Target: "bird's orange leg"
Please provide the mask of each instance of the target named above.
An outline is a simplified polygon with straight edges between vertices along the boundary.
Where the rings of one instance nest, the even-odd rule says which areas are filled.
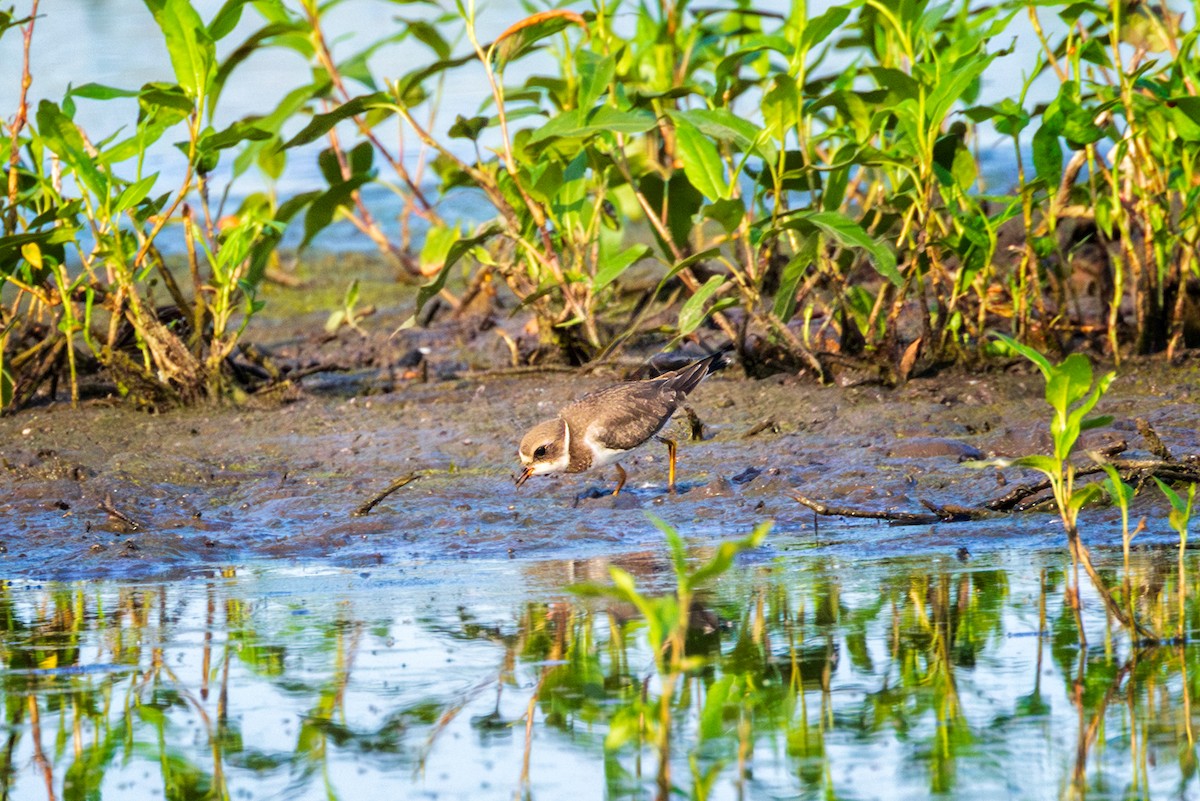
[[[658,440],[666,445],[668,450],[669,463],[668,482],[668,492],[675,495],[676,489],[676,474],[677,452],[677,444],[675,440],[663,437],[657,437]]]
[[[619,463],[614,463],[618,474],[618,483],[612,494],[614,496],[618,495],[625,484],[627,476],[626,472]]]

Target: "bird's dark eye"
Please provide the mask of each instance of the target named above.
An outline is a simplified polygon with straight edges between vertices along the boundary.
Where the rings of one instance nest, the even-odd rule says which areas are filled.
[[[533,454],[534,458],[540,458],[545,456],[547,451],[546,446],[540,446],[535,449]]]

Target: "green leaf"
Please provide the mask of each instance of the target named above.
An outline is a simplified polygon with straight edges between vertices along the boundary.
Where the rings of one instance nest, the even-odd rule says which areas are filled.
[[[189,0],[144,0],[163,33],[177,81],[193,101],[198,102],[205,96],[215,75],[215,45],[205,25]]]
[[[722,542],[713,556],[689,577],[690,587],[697,588],[725,573],[732,565],[738,554],[760,547],[773,526],[773,521],[767,520],[756,525],[749,535],[739,540]]]
[[[776,76],[770,89],[764,94],[762,102],[762,111],[766,129],[769,134],[781,143],[785,142],[788,133],[801,123],[801,97],[795,80],[789,73]]]
[[[631,135],[641,134],[656,126],[656,119],[652,113],[639,109],[624,111],[608,106],[601,106],[589,112],[583,109],[572,109],[552,118],[539,128],[533,131],[529,139],[529,144],[534,144],[554,138],[585,138],[602,133],[621,133]]]
[[[448,249],[441,269],[434,279],[419,288],[414,313],[399,327],[402,329],[412,327],[416,322],[416,318],[428,301],[439,293],[444,286],[451,269],[466,253],[503,231],[501,224],[493,222],[482,229],[474,236],[457,240]]]
[[[1123,508],[1128,507],[1134,496],[1134,488],[1122,480],[1118,471],[1111,463],[1101,463],[1101,467],[1108,476],[1104,483],[1105,488],[1113,501]]]
[[[1162,492],[1168,498],[1173,510],[1180,510],[1184,508],[1184,503],[1180,496],[1168,485],[1156,476],[1152,476]]]
[[[410,20],[402,20],[406,33],[429,47],[438,58],[443,60],[451,58],[452,46],[446,40],[436,26],[427,21],[414,19]]]
[[[730,197],[718,200],[704,207],[703,212],[704,216],[717,222],[724,228],[726,232],[731,234],[738,229],[746,215],[746,209],[743,199]]]
[[[684,118],[704,134],[713,139],[728,143],[743,153],[755,152],[769,162],[773,162],[777,157],[775,146],[763,139],[763,130],[749,120],[738,116],[728,109],[699,109],[682,112],[671,112],[672,119]]]
[[[1090,483],[1076,489],[1072,494],[1068,504],[1068,509],[1074,517],[1082,507],[1091,501],[1101,496],[1103,491],[1100,485],[1096,483]]]
[[[638,741],[642,731],[643,711],[637,703],[618,707],[613,713],[608,723],[608,730],[604,739],[604,751],[609,752],[617,751],[628,743]]]
[[[83,136],[73,121],[62,112],[58,106],[47,100],[41,100],[36,113],[37,135],[47,148],[60,157],[64,163],[76,171],[88,188],[99,197],[107,196],[109,182],[106,176],[97,169],[95,162],[85,147]]]
[[[579,97],[578,108],[592,108],[603,94],[608,91],[615,74],[616,61],[612,55],[602,57],[590,50],[582,49],[576,53],[577,67],[580,76],[579,85]]]
[[[818,16],[807,20],[804,24],[803,32],[800,42],[800,49],[806,52],[814,46],[824,42],[845,22],[850,13],[850,4],[832,6]]]
[[[329,112],[315,115],[309,124],[282,146],[286,149],[310,143],[322,137],[341,121],[363,114],[370,110],[385,108],[390,99],[380,92],[356,97],[346,102]],[[387,109],[387,116],[395,112]]]
[[[1057,187],[1061,181],[1063,165],[1063,152],[1058,133],[1044,123],[1034,134],[1032,141],[1033,160],[1037,176],[1045,181],[1048,186]]]
[[[488,118],[484,116],[475,116],[468,119],[459,114],[455,122],[450,128],[447,133],[448,137],[455,138],[466,139],[472,141],[476,141],[480,134],[487,124]]]
[[[991,335],[1001,342],[1010,350],[1024,357],[1035,364],[1043,374],[1044,378],[1048,381],[1054,369],[1047,358],[1035,349],[1017,341],[1011,337],[994,331]]]
[[[497,71],[502,72],[507,64],[531,51],[538,42],[563,31],[573,23],[586,30],[586,21],[579,13],[568,9],[552,9],[534,14],[512,25],[499,35],[488,52],[488,58],[495,58]]]
[[[226,36],[234,30],[241,18],[242,11],[244,6],[254,1],[252,0],[227,0],[212,18],[207,28],[209,34],[213,41],[218,41]]]
[[[711,201],[729,197],[730,187],[725,175],[724,164],[714,143],[703,135],[695,126],[680,117],[675,119],[676,142],[679,155],[683,162],[685,174],[694,187]]]
[[[331,224],[337,211],[342,208],[347,207],[353,202],[353,193],[370,180],[370,175],[356,175],[343,182],[334,185],[314,199],[309,207],[305,217],[305,234],[298,249],[303,250],[309,245],[315,236]]]
[[[118,215],[140,203],[147,196],[157,180],[158,173],[154,173],[126,187],[118,197],[115,203],[114,210]]]
[[[805,220],[842,246],[862,249],[871,257],[877,272],[897,286],[903,286],[904,280],[897,268],[896,257],[889,248],[869,235],[859,224],[840,212],[834,211],[823,211],[806,215]]]
[[[428,230],[420,254],[420,261],[422,270],[430,274],[441,270],[453,244],[462,238],[462,232],[457,226],[435,225]]]
[[[639,244],[604,257],[602,252],[602,259],[598,265],[592,284],[592,291],[597,292],[607,286],[619,277],[629,267],[646,256],[651,251],[648,246]]]
[[[1057,366],[1052,368],[1046,383],[1046,400],[1056,411],[1065,414],[1069,407],[1086,395],[1092,386],[1093,376],[1091,362],[1080,353],[1073,353]]]
[[[1039,455],[1016,458],[1009,463],[1013,466],[1027,468],[1037,470],[1045,474],[1053,479],[1057,479],[1061,474],[1061,463],[1057,460],[1050,456]]]
[[[686,336],[695,330],[707,316],[704,309],[704,305],[711,296],[717,292],[726,281],[726,277],[722,275],[713,275],[685,302],[679,313],[678,324],[678,337]]]
[[[106,100],[120,98],[130,98],[139,96],[139,91],[133,90],[126,90],[91,82],[79,86],[70,88],[66,97],[79,97],[97,100]]]
[[[783,269],[779,288],[775,294],[773,310],[778,319],[785,323],[791,319],[795,310],[797,288],[803,276],[817,261],[821,240],[820,233],[803,238],[799,249]]]
[[[712,740],[721,737],[725,732],[724,714],[729,695],[736,679],[734,675],[726,675],[708,685],[705,692],[705,701],[700,715],[698,731],[700,740]]]

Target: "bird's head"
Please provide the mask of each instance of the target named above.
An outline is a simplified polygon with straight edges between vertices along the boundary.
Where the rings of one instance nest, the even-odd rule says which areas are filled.
[[[538,424],[523,437],[519,447],[519,456],[524,468],[516,482],[520,487],[530,476],[564,471],[569,463],[569,430],[563,418],[555,418]]]

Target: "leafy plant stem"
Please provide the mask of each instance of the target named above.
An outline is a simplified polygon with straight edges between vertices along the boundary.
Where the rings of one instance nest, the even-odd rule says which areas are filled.
[[[17,212],[19,145],[20,134],[28,121],[28,91],[33,82],[30,67],[30,54],[35,22],[38,17],[39,0],[32,0],[29,18],[22,30],[22,63],[20,87],[16,114],[10,126],[10,142],[8,164],[7,200],[8,204],[5,216],[5,233],[9,235],[16,233],[18,220]]]

